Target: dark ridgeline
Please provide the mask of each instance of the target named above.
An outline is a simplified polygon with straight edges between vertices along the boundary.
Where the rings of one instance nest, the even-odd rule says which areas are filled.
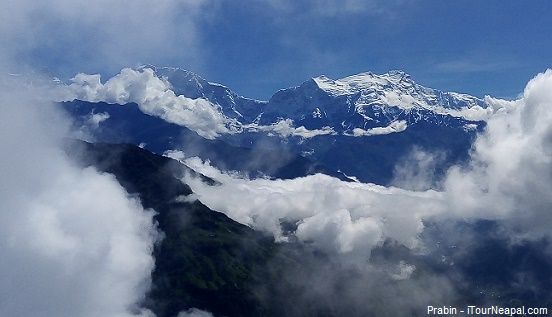
[[[377,267],[386,267],[402,259],[416,266],[416,272],[406,281],[396,281],[378,273],[364,274],[346,265],[337,257],[322,253],[307,244],[295,242],[278,244],[270,237],[232,220],[223,214],[210,209],[198,201],[175,200],[179,197],[187,197],[192,194],[191,188],[177,179],[187,172],[202,178],[215,187],[216,182],[200,175],[175,161],[129,144],[93,144],[80,141],[71,141],[67,151],[72,158],[86,166],[91,165],[104,172],[112,173],[128,192],[139,197],[144,207],[156,209],[157,214],[155,218],[164,237],[154,250],[156,266],[152,275],[153,287],[142,305],[151,309],[160,317],[176,316],[178,312],[194,307],[212,312],[217,316],[425,316],[425,309],[419,307],[423,300],[409,302],[410,295],[399,292],[412,283],[423,285],[432,278],[441,276],[450,279],[455,287],[456,296],[450,304],[499,303],[505,305],[521,304],[545,306],[552,303],[551,289],[552,260],[541,251],[549,247],[548,241],[521,244],[510,248],[508,240],[500,236],[500,229],[495,223],[457,224],[455,230],[463,235],[476,237],[477,245],[467,244],[456,248],[434,247],[436,241],[440,241],[442,247],[452,243],[438,224],[428,223],[422,238],[428,241],[428,255],[413,254],[406,248],[390,241],[372,251],[371,263]],[[521,276],[532,283],[524,285],[514,281]],[[287,230],[293,233],[294,223],[283,223]],[[431,287],[420,292],[431,294]],[[443,262],[443,255],[449,260]]]
[[[210,311],[219,316],[281,316],[300,309],[304,313],[306,308],[281,305],[279,298],[285,298],[281,284],[281,276],[287,270],[301,271],[301,258],[306,255],[317,256],[316,252],[308,251],[300,246],[286,246],[275,243],[272,238],[230,219],[222,213],[211,210],[197,200],[190,202],[175,201],[177,197],[188,196],[193,193],[190,188],[176,178],[186,172],[194,174],[215,185],[213,181],[196,173],[174,160],[157,155],[133,145],[96,143],[73,141],[68,148],[69,155],[85,165],[92,165],[101,171],[112,173],[128,192],[139,196],[144,208],[152,208],[158,213],[155,217],[164,236],[154,251],[156,266],[152,275],[153,286],[144,305],[154,311],[158,317],[176,316],[178,312],[193,307]],[[313,316],[323,312],[326,308],[313,306]]]

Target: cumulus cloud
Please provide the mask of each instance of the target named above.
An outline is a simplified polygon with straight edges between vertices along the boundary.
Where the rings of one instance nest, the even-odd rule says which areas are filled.
[[[18,85],[0,88],[0,174],[0,247],[2,254],[0,265],[0,316],[151,316],[150,312],[139,308],[138,303],[143,299],[150,284],[150,274],[154,266],[152,250],[157,237],[152,210],[144,210],[137,198],[129,196],[112,175],[104,174],[92,168],[80,168],[66,156],[61,147],[62,138],[66,137],[68,124],[53,107],[34,97],[35,91],[26,91]]]
[[[184,96],[175,94],[170,85],[165,79],[157,77],[152,69],[144,68],[137,70],[126,68],[102,84],[100,74],[90,75],[79,73],[73,78],[71,84],[66,86],[64,100],[72,100],[76,99],[85,101],[96,102],[102,101],[117,104],[136,103],[142,112],[159,117],[169,122],[188,127],[205,138],[212,139],[224,133],[236,133],[238,122],[223,115],[215,106],[205,99],[191,99]]]
[[[494,108],[501,109],[487,124],[486,131],[478,137],[475,143],[471,162],[469,168],[454,167],[450,170],[445,182],[445,189],[451,200],[451,212],[464,215],[506,219],[511,226],[521,231],[524,235],[535,236],[546,234],[552,223],[552,198],[549,193],[552,188],[552,96],[552,69],[534,77],[527,85],[521,99],[514,101],[505,101],[488,98]]]
[[[196,179],[186,179],[200,200],[210,207],[225,213],[234,220],[272,233],[277,240],[284,241],[288,238],[281,229],[281,221],[296,223],[297,229],[294,235],[302,241],[312,243],[323,249],[336,253],[363,256],[368,256],[370,249],[381,244],[385,239],[390,238],[410,247],[419,246],[419,236],[424,228],[424,220],[470,220],[486,219],[498,221],[510,230],[511,236],[517,238],[538,238],[549,234],[549,229],[552,224],[552,199],[549,194],[552,189],[552,69],[529,81],[521,100],[510,102],[496,100],[497,108],[510,110],[499,111],[488,121],[487,130],[477,137],[469,165],[452,167],[443,179],[443,191],[427,190],[422,181],[411,190],[367,184],[345,182],[320,174],[289,180],[246,179],[223,173],[196,158],[184,160],[187,165],[219,181],[221,185],[209,186]],[[431,167],[435,158],[417,153],[417,159],[421,166]],[[421,180],[426,179],[428,175],[420,174]],[[403,170],[403,175],[415,175]]]

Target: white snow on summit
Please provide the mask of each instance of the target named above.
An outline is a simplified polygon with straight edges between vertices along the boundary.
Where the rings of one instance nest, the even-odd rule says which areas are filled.
[[[312,79],[319,88],[334,97],[348,95],[361,94],[354,104],[358,113],[364,113],[363,108],[367,106],[394,106],[408,111],[414,108],[429,110],[439,114],[448,114],[452,116],[474,121],[485,120],[492,114],[492,110],[486,104],[484,100],[465,94],[450,92],[444,92],[419,85],[412,80],[409,75],[401,71],[391,71],[381,75],[365,72],[335,80],[329,78],[325,76],[320,76]]]
[[[329,78],[322,74],[321,76],[313,78],[313,80],[317,85],[318,87],[332,95],[336,96],[350,94],[350,90],[346,83],[342,82],[338,80],[336,81]]]
[[[443,124],[445,119],[466,120],[466,124],[488,119],[493,113],[502,110],[488,104],[489,96],[484,100],[465,94],[442,91],[422,86],[414,82],[409,75],[401,71],[391,71],[381,75],[365,72],[335,80],[324,76],[313,78],[299,86],[280,90],[268,101],[260,101],[240,96],[224,85],[210,82],[189,71],[177,68],[146,66],[135,69],[125,68],[118,74],[102,83],[100,75],[77,74],[68,85],[57,83],[64,91],[62,100],[70,101],[75,99],[92,102],[104,102],[118,104],[136,103],[142,112],[159,117],[169,122],[187,127],[205,138],[212,139],[227,134],[236,134],[246,132],[260,132],[285,138],[290,137],[310,138],[323,135],[370,136],[401,132],[421,121]],[[510,104],[501,107],[508,110]]]

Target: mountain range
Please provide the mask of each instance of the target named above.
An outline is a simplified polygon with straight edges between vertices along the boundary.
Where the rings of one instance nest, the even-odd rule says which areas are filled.
[[[485,100],[465,94],[446,92],[425,87],[414,82],[408,74],[396,70],[380,75],[366,72],[335,80],[329,78],[324,75],[309,79],[298,86],[279,90],[267,101],[254,100],[239,95],[226,86],[216,83],[209,82],[192,72],[178,68],[141,66],[152,69],[157,76],[165,78],[171,83],[174,93],[194,99],[203,98],[218,106],[221,112],[226,116],[237,119],[242,123],[261,122],[267,124],[275,123],[280,120],[291,119],[298,125],[304,126],[308,129],[331,128],[335,131],[341,132],[387,126],[393,121],[406,120],[410,125],[422,120],[446,123],[448,115],[470,121],[482,121],[488,113]]]
[[[435,174],[442,173],[448,166],[461,162],[466,158],[476,133],[485,127],[485,120],[492,112],[483,99],[463,94],[442,91],[424,87],[414,82],[408,74],[400,71],[392,71],[381,75],[362,73],[336,80],[323,76],[310,79],[295,87],[278,90],[267,102],[241,96],[224,85],[210,82],[192,72],[177,68],[149,66],[140,66],[137,71],[152,70],[155,76],[167,82],[175,95],[197,100],[206,100],[224,117],[235,121],[241,127],[239,133],[221,134],[214,143],[196,135],[186,127],[145,112],[136,104],[128,103],[126,107],[114,107],[100,101],[77,100],[65,102],[64,106],[81,125],[99,117],[106,118],[87,131],[98,140],[108,142],[131,142],[161,154],[168,150],[181,150],[188,156],[199,156],[211,160],[217,167],[233,169],[254,176],[283,177],[273,170],[287,164],[291,157],[317,164],[316,168],[304,167],[313,171],[325,170],[334,175],[348,176],[353,180],[386,184],[394,182],[396,165],[415,151],[428,151],[444,158],[435,163]],[[244,151],[250,152],[247,160],[234,158]]]

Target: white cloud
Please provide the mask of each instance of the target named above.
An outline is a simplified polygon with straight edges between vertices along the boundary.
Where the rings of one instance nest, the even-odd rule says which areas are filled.
[[[53,66],[75,68],[90,67],[90,69],[107,69],[115,71],[123,66],[158,60],[160,56],[167,58],[178,57],[180,61],[198,61],[200,57],[199,51],[201,46],[197,24],[210,1],[198,0],[163,0],[159,1],[137,0],[103,0],[89,1],[55,0],[43,1],[20,0],[3,2],[3,9],[0,13],[0,43],[8,57],[19,63],[11,65],[18,67],[23,63],[30,62],[36,56],[50,56],[61,55],[64,62]]]
[[[366,129],[357,128],[353,129],[352,134],[345,134],[348,135],[357,137],[364,136],[384,135],[386,134],[402,132],[406,130],[408,126],[406,121],[402,120],[398,120],[400,121],[395,121],[391,122],[388,126],[384,127],[377,127],[365,130]]]
[[[316,136],[325,135],[334,135],[337,133],[330,127],[323,127],[322,129],[318,129],[310,130],[303,126],[298,127],[294,127],[294,122],[290,119],[284,119],[270,125],[247,124],[243,126],[245,131],[254,132],[266,132],[270,135],[277,135],[286,138],[292,136],[298,136],[302,138],[311,138]]]
[[[446,190],[451,200],[451,212],[464,215],[506,219],[511,226],[526,235],[540,236],[547,233],[552,223],[552,197],[549,193],[552,189],[552,119],[552,69],[538,75],[528,83],[521,99],[511,102],[488,98],[494,108],[501,109],[487,124],[486,132],[479,136],[475,144],[471,163],[468,169],[457,167],[451,169],[445,183]]]
[[[309,241],[328,251],[344,254],[367,256],[371,248],[382,243],[384,238],[389,237],[410,246],[415,246],[417,235],[423,227],[421,220],[442,210],[443,194],[433,191],[413,192],[395,188],[386,188],[378,185],[346,182],[320,174],[289,180],[245,179],[223,173],[195,158],[184,160],[188,166],[220,182],[220,186],[209,186],[196,179],[191,178],[185,179],[201,201],[213,209],[223,212],[236,221],[249,225],[254,228],[271,232],[277,240],[287,240],[280,229],[280,220],[284,219],[298,223],[297,236],[303,241]]]
[[[478,105],[471,107],[466,107],[459,109],[449,109],[443,108],[439,109],[439,108],[435,109],[435,112],[441,114],[446,115],[450,115],[454,117],[462,118],[471,121],[486,121],[492,116],[494,112],[492,107],[484,108]]]
[[[110,117],[109,113],[105,112],[101,113],[93,113],[93,112],[89,114],[86,124],[87,123],[92,129],[98,128],[100,124],[110,118]]]
[[[393,176],[392,185],[402,188],[411,190],[420,191],[432,188],[438,188],[439,186],[436,174],[438,165],[446,160],[446,154],[443,152],[437,152],[429,153],[418,147],[414,147],[407,155],[399,159],[393,170]]]
[[[75,317],[151,315],[149,311],[142,311],[136,306],[150,286],[150,273],[154,266],[154,259],[151,254],[157,233],[152,221],[153,211],[143,209],[138,199],[129,196],[112,175],[100,173],[92,168],[80,168],[67,158],[61,148],[62,138],[66,136],[68,124],[55,108],[35,98],[37,91],[28,91],[16,86],[0,87],[0,175],[0,248],[2,252],[0,264],[0,316],[60,316]]]
[[[191,99],[181,95],[177,96],[171,89],[170,84],[165,80],[156,76],[152,69],[148,68],[137,70],[126,68],[119,73],[102,84],[100,75],[90,75],[79,73],[72,79],[72,83],[66,87],[66,95],[62,98],[67,101],[76,99],[85,101],[96,102],[102,101],[117,104],[136,103],[142,112],[159,117],[169,122],[188,127],[205,138],[212,139],[224,133],[235,133],[239,123],[233,119],[226,118],[216,107],[208,101],[203,99]]]

